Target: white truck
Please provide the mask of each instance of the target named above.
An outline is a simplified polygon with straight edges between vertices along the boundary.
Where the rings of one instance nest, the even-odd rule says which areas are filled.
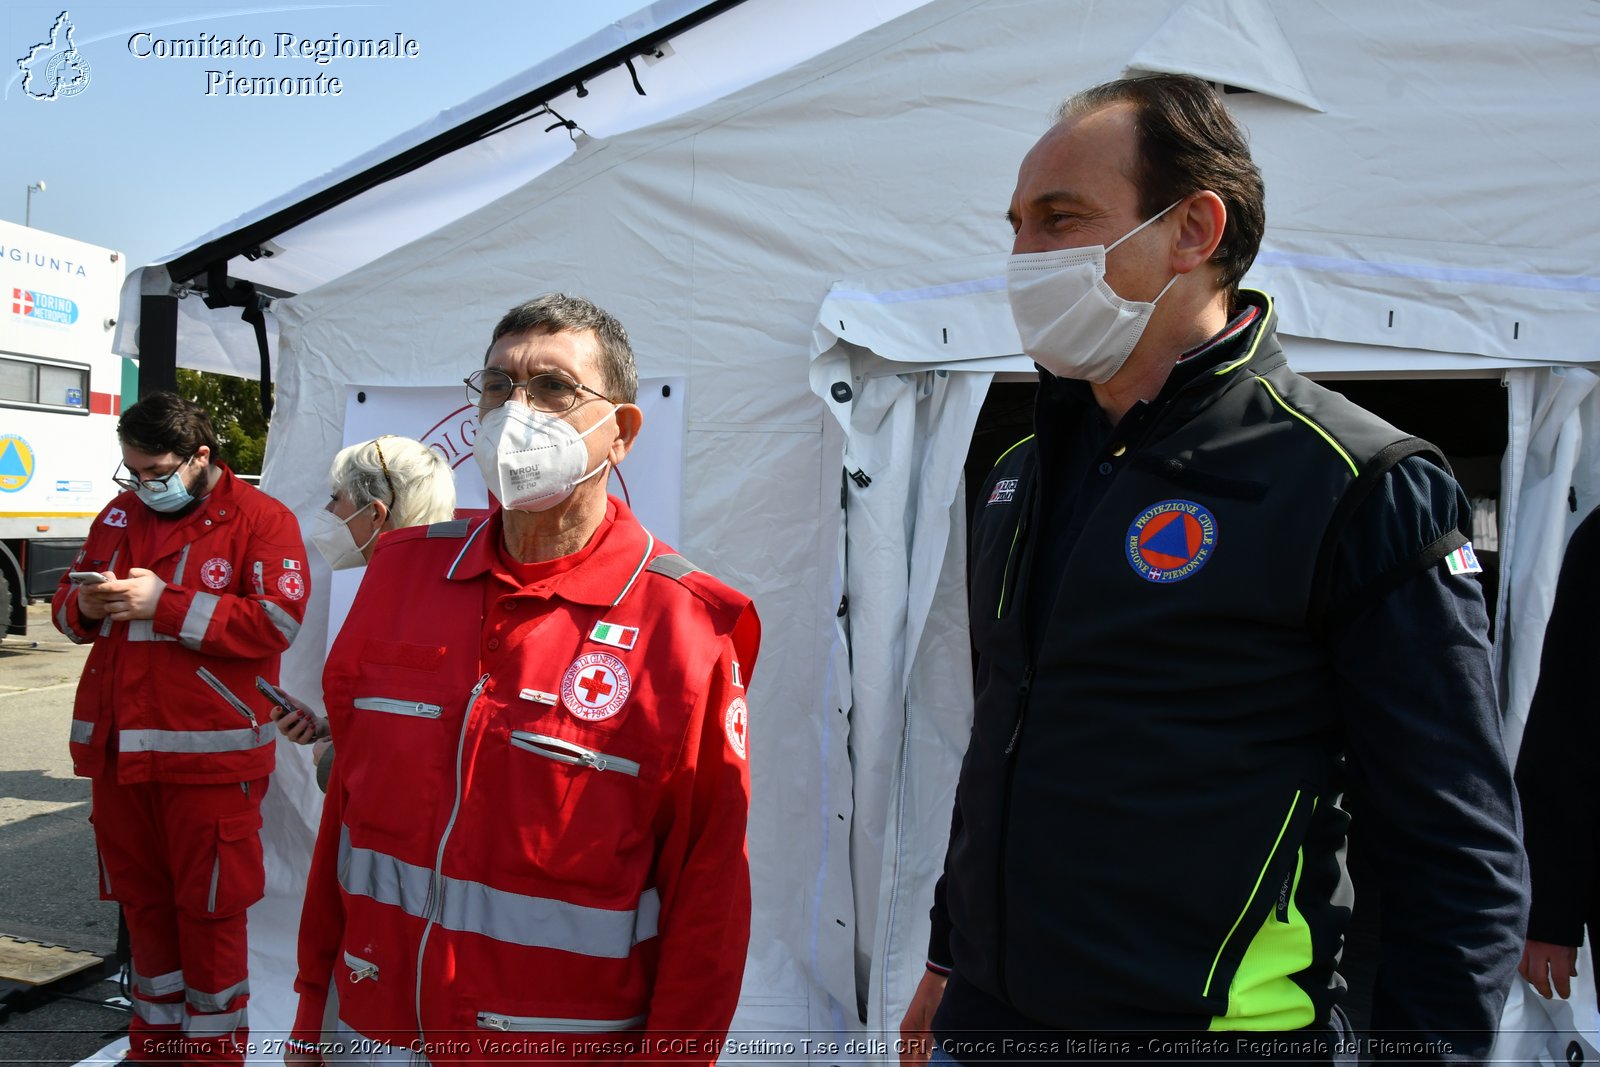
[[[31,598],[50,596],[81,545],[95,516],[117,490],[112,478],[121,456],[115,431],[125,394],[131,404],[136,392],[135,370],[110,349],[126,263],[118,252],[0,220],[0,636],[26,632],[26,606]]]

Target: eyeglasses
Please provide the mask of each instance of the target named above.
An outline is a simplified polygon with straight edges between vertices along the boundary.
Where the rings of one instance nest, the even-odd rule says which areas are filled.
[[[468,400],[485,410],[500,407],[509,399],[517,388],[522,388],[529,404],[534,409],[548,413],[560,414],[571,410],[578,401],[580,391],[608,400],[604,393],[555,373],[546,373],[533,376],[520,383],[502,370],[484,367],[463,379]]]
[[[162,493],[169,489],[171,480],[195,457],[191,455],[183,459],[177,467],[167,475],[151,479],[142,479],[120,476],[114,472],[112,481],[121,488],[128,491],[135,491],[142,488],[154,493]],[[119,463],[115,471],[126,470],[125,464]]]

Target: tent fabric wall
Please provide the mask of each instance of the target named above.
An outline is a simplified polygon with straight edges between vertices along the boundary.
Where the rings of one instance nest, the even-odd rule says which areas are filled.
[[[1600,364],[1589,368],[1562,366],[1508,370],[1510,438],[1502,466],[1501,537],[1503,605],[1495,630],[1501,665],[1500,681],[1506,745],[1513,762],[1519,750],[1522,732],[1537,682],[1544,631],[1554,600],[1556,582],[1568,540],[1578,524],[1600,503]]]
[[[965,511],[961,479],[966,450],[991,378],[986,372],[905,371],[853,345],[840,343],[812,363],[811,388],[826,400],[847,434],[841,496],[845,509],[845,537],[838,562],[844,585],[837,631],[849,673],[836,675],[835,725],[851,756],[850,811],[835,814],[849,829],[848,873],[853,890],[854,951],[851,971],[822,976],[832,998],[857,1008],[869,1031],[895,1030],[925,955],[932,886],[942,868],[954,784],[972,715],[970,648],[965,610]]]
[[[279,395],[263,484],[302,514],[320,505],[327,463],[341,440],[345,385],[450,385],[479,362],[491,325],[510,304],[549,288],[589,294],[629,326],[644,376],[683,376],[688,394],[682,552],[754,597],[767,625],[751,693],[753,938],[736,1026],[771,1033],[857,1034],[866,1025],[892,1028],[920,967],[919,923],[947,824],[955,751],[964,745],[955,651],[961,644],[957,455],[989,374],[1023,369],[994,268],[1010,239],[1002,217],[1018,164],[1065,93],[1121,74],[1176,15],[1205,11],[1212,0],[934,0],[756,84],[644,129],[580,140],[569,158],[478,209],[276,306]],[[1600,220],[1588,207],[1600,160],[1590,98],[1600,7],[1589,0],[1394,4],[1373,0],[1271,4],[1278,30],[1321,111],[1264,93],[1227,95],[1267,179],[1269,231],[1258,278],[1279,295],[1285,328],[1319,358],[1334,352],[1395,375],[1437,366],[1513,369],[1513,401],[1528,437],[1505,481],[1518,495],[1506,551],[1527,554],[1513,583],[1553,576],[1558,470],[1540,466],[1558,442],[1574,469],[1593,463],[1596,419],[1593,399],[1560,420],[1554,363],[1588,375],[1596,365],[1587,265],[1600,261]],[[853,395],[906,435],[876,443],[862,420],[814,394],[807,366],[846,339]],[[841,527],[840,467],[900,472],[848,493],[846,513],[905,538],[868,569],[866,545]],[[311,616],[284,664],[289,689],[316,694],[327,623]],[[833,642],[845,584],[880,573],[885,599],[845,620],[850,646]],[[1197,17],[1195,52],[1227,56],[1226,20]],[[274,878],[293,886],[304,829],[281,835]],[[255,926],[258,941],[287,942],[287,903]],[[263,982],[252,1007],[268,1025],[289,991]],[[314,808],[315,796],[283,788],[289,819]],[[894,620],[926,614],[921,639],[894,632]],[[1540,628],[1537,594],[1525,588],[1528,613],[1513,625]],[[870,691],[860,673],[871,667],[895,683]],[[917,467],[906,441],[936,461]]]

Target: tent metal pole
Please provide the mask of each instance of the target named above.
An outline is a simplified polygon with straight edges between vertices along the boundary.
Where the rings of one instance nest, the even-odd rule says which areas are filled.
[[[170,294],[141,295],[141,318],[138,332],[139,358],[138,393],[140,398],[159,391],[176,391],[177,383],[176,337],[178,321],[178,298]]]

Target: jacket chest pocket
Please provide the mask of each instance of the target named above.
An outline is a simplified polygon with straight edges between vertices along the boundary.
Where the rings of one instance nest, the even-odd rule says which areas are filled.
[[[657,770],[637,748],[615,734],[565,736],[534,726],[508,733],[503,754],[507,773],[506,796],[518,816],[513,822],[522,861],[532,860],[540,876],[613,894],[627,877],[619,872],[647,871],[653,858]]]
[[[452,798],[454,763],[462,711],[469,697],[470,681],[454,693],[448,679],[436,672],[364,663],[357,675],[343,684],[344,697],[349,711],[334,719],[335,769],[343,778],[349,794],[345,820],[363,834],[363,845],[415,841],[420,829],[447,818]]]

